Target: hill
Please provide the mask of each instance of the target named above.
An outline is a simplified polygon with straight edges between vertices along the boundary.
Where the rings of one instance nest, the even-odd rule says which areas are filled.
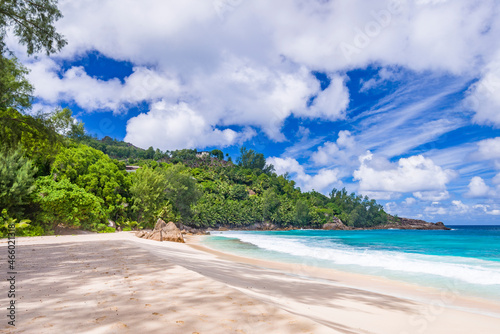
[[[336,222],[340,219],[349,229],[382,227],[393,228],[402,222],[387,214],[376,201],[347,191],[334,189],[327,196],[315,191],[304,192],[286,175],[276,175],[273,165],[267,165],[264,154],[242,147],[236,163],[219,149],[205,152],[189,149],[162,152],[151,147],[145,150],[109,137],[99,140],[84,134],[82,124],[77,124],[68,110],[59,111],[49,117],[37,118],[9,110],[4,116],[11,126],[0,132],[3,145],[0,153],[5,166],[0,201],[5,207],[0,223],[27,218],[32,222],[19,233],[29,235],[51,233],[58,227],[67,226],[102,232],[114,230],[113,225],[123,229],[150,228],[158,218],[197,228],[322,228],[324,224]],[[127,172],[126,164],[136,164],[135,172]],[[68,129],[68,123],[73,130],[62,134],[59,128]],[[12,192],[15,183],[17,193]]]

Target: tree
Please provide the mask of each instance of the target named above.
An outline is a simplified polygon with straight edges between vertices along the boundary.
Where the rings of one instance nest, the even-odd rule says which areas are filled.
[[[245,186],[241,184],[237,184],[231,187],[229,192],[232,199],[239,200],[245,200],[248,196],[248,191],[247,191]]]
[[[9,106],[18,110],[27,109],[31,108],[33,89],[33,87],[26,78],[28,71],[26,67],[19,63],[15,57],[10,58],[0,57],[0,109],[6,110]]]
[[[56,226],[60,224],[68,226],[80,227],[87,230],[96,229],[98,225],[105,221],[105,213],[102,207],[103,201],[94,195],[89,193],[66,179],[57,182],[50,176],[38,178],[36,184],[36,188],[32,195],[32,202],[39,206],[40,211],[37,215],[37,220],[43,224],[49,230],[53,230]]]
[[[263,216],[265,220],[275,220],[273,219],[278,210],[278,209],[280,205],[280,201],[274,190],[275,189],[269,188],[264,192],[263,197]]]
[[[165,177],[161,169],[154,169],[147,167],[143,167],[135,172],[132,176],[132,184],[130,190],[132,197],[132,210],[137,216],[137,221],[146,227],[153,227],[155,219],[168,200],[166,192],[167,184]]]
[[[54,179],[59,180],[66,179],[102,199],[104,207],[111,218],[115,220],[120,217],[124,216],[127,205],[128,192],[130,187],[130,181],[129,176],[124,169],[124,165],[119,166],[117,161],[113,160],[103,153],[85,145],[81,144],[75,147],[65,148],[57,155],[53,165],[52,172]]]
[[[28,56],[44,50],[48,55],[60,50],[67,42],[62,35],[55,31],[54,23],[63,16],[57,7],[57,0],[2,0],[0,3],[0,50],[2,54],[5,52],[5,44],[4,40],[7,31],[10,27],[14,34],[19,40],[20,44],[26,45]]]
[[[303,226],[307,225],[310,221],[310,213],[309,206],[307,202],[301,199],[296,202],[294,216],[294,221],[300,225],[298,226]]]
[[[26,219],[20,220],[10,217],[6,209],[4,208],[0,214],[0,238],[5,238],[11,236],[12,226],[14,226],[16,236],[36,236],[43,235],[43,229],[39,226],[34,226],[30,225],[31,221]]]
[[[161,159],[165,156],[161,151],[160,149],[156,149],[153,159],[153,160],[157,161]]]
[[[151,145],[144,153],[144,158],[147,159],[153,159],[155,155],[155,151],[153,147]]]
[[[266,159],[262,153],[258,153],[251,149],[248,150],[246,147],[240,147],[240,155],[237,160],[238,165],[244,168],[253,169],[269,174],[274,171],[274,165],[266,165]]]
[[[57,179],[67,178],[73,183],[77,183],[77,179],[81,176],[87,174],[90,166],[96,163],[100,159],[104,158],[105,154],[88,146],[80,144],[81,145],[62,149],[57,155],[52,166],[51,172],[55,177]]]
[[[83,137],[85,133],[84,126],[83,122],[79,122],[72,116],[72,112],[68,107],[63,109],[57,109],[52,113],[48,115],[48,120],[55,131],[60,134],[64,136],[68,137],[72,139],[79,139]]]
[[[15,207],[19,212],[19,207],[28,203],[30,194],[34,189],[34,174],[37,172],[32,163],[28,158],[24,157],[23,153],[21,149],[5,151],[6,150],[0,150],[0,208],[10,210]]]
[[[224,153],[222,151],[218,149],[215,149],[210,152],[212,157],[217,158],[219,160],[223,160],[224,158]]]
[[[266,162],[263,153],[258,153],[251,149],[247,149],[246,147],[240,147],[240,155],[237,160],[238,165],[244,168],[253,169],[263,170],[265,166]]]
[[[132,178],[132,185],[130,189],[132,196],[133,210],[137,215],[138,221],[142,222],[145,226],[152,227],[155,219],[164,214],[171,214],[166,208],[170,205],[174,215],[178,215],[185,223],[192,216],[191,207],[198,199],[201,195],[195,179],[189,174],[188,169],[182,165],[174,165],[167,168],[159,168],[153,169],[148,167],[144,167],[135,172]]]
[[[190,175],[188,169],[181,165],[175,165],[163,171],[167,182],[167,198],[172,204],[174,208],[179,214],[183,222],[187,222],[191,217],[192,214],[191,209],[191,205],[195,203],[202,196],[197,185],[196,179]]]
[[[0,147],[5,150],[22,148],[26,157],[30,158],[38,170],[38,175],[48,175],[51,163],[62,142],[62,137],[58,134],[50,127],[50,123],[43,117],[35,117],[28,115],[24,115],[11,107],[6,110],[0,110]]]

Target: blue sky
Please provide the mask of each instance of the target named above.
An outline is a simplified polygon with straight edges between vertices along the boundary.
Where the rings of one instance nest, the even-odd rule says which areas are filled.
[[[69,106],[91,134],[118,138],[144,148],[151,146],[165,150],[196,148],[200,150],[220,148],[235,158],[241,145],[263,152],[279,173],[289,172],[302,190],[316,190],[326,194],[334,187],[365,194],[378,200],[391,214],[453,224],[500,224],[500,19],[500,5],[497,1],[449,0],[426,0],[322,1],[318,0],[274,1],[254,0],[174,1],[90,0],[84,1],[59,1],[64,18],[58,22],[58,30],[67,37],[69,44],[57,55],[25,58],[23,50],[13,41],[11,47],[29,69],[37,100],[33,112]]]

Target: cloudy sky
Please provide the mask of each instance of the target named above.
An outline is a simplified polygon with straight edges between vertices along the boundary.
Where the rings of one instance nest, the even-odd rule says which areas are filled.
[[[31,71],[29,78],[35,86],[37,99],[34,110],[70,107],[90,132],[100,137],[108,135],[144,148],[151,146],[165,150],[188,148],[207,149],[220,148],[235,158],[241,145],[263,152],[279,173],[289,172],[302,190],[316,190],[326,194],[334,187],[365,194],[378,200],[392,214],[448,223],[500,224],[500,2],[493,0],[209,0],[59,0],[64,17],[56,24],[69,43],[59,54],[50,57],[24,58],[21,48],[18,55]]]

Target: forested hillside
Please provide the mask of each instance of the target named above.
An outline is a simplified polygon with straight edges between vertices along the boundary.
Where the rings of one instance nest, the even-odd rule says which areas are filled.
[[[188,149],[169,152],[150,149],[145,150],[108,138],[98,140],[84,134],[83,124],[75,122],[68,109],[34,117],[26,115],[12,108],[0,111],[0,139],[2,144],[0,152],[0,204],[2,208],[2,230],[5,234],[7,221],[29,219],[31,223],[20,225],[20,234],[33,235],[53,232],[56,226],[71,226],[100,232],[113,231],[107,224],[110,219],[123,229],[151,228],[157,218],[179,222],[192,227],[243,227],[262,222],[269,222],[279,227],[319,227],[337,217],[349,226],[366,227],[387,222],[387,217],[381,206],[372,200],[334,188],[328,197],[315,191],[303,192],[285,175],[276,175],[273,166],[267,165],[263,154],[242,147],[235,164],[220,150],[202,153]],[[136,172],[127,172],[125,166],[131,162],[140,167]],[[121,160],[112,158],[103,152],[108,152]]]

